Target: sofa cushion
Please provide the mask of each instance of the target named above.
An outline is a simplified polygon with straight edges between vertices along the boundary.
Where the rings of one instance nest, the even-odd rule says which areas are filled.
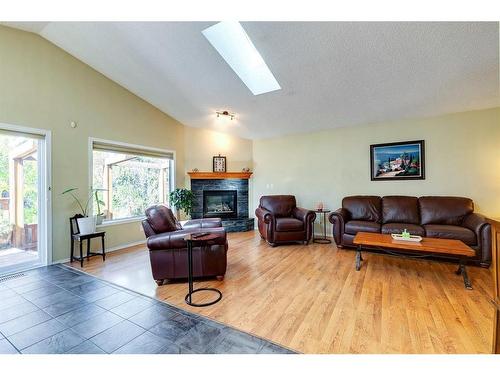
[[[440,238],[462,240],[466,245],[473,246],[477,244],[476,236],[472,230],[463,227],[451,225],[434,225],[430,224],[428,225],[424,225],[425,232],[427,237]]]
[[[370,221],[351,220],[345,224],[345,232],[353,235],[357,233],[358,232],[365,232],[380,233],[381,226],[377,223]]]
[[[260,199],[260,206],[265,209],[269,211],[276,217],[288,217],[292,216],[292,211],[296,204],[295,196],[291,195],[274,195],[272,196],[262,196]]]
[[[367,221],[380,222],[381,218],[381,198],[377,196],[351,196],[349,197],[345,197],[342,202],[342,207],[346,209],[349,213],[351,220],[360,221]]]
[[[382,223],[399,223],[420,224],[420,218],[418,204],[418,198],[409,196],[386,196],[382,198]]]
[[[422,225],[431,224],[454,225],[461,225],[465,217],[473,212],[474,208],[472,200],[468,198],[456,197],[421,197],[419,200],[419,205]]]
[[[282,232],[299,231],[303,231],[304,229],[304,225],[303,221],[293,218],[287,218],[283,217],[281,218],[277,218],[276,221],[276,231]]]
[[[386,223],[388,224],[383,224],[381,229],[381,233],[386,234],[398,234],[402,233],[405,228],[411,235],[425,236],[425,232],[424,228],[419,225],[404,223]]]
[[[155,205],[146,209],[145,214],[147,220],[149,224],[156,234],[174,231],[178,230],[182,228],[173,214],[170,208],[164,205]]]

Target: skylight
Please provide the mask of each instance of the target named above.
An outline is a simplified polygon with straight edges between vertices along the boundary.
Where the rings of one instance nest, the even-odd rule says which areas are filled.
[[[203,34],[254,95],[257,95],[281,89],[280,86],[260,54],[239,22],[233,21],[223,21],[212,26],[202,31]]]

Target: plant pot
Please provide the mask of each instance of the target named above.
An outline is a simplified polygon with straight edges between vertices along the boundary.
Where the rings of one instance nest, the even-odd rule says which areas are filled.
[[[96,220],[95,215],[91,217],[77,218],[78,226],[81,235],[95,233],[96,225]]]
[[[97,215],[96,218],[96,225],[100,225],[102,224],[104,219],[104,215],[100,214],[102,215]]]

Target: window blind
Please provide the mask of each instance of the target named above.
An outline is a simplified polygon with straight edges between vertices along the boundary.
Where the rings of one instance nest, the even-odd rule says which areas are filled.
[[[39,134],[27,132],[23,132],[10,130],[0,128],[0,135],[10,136],[14,136],[27,138],[36,139],[44,139],[44,136]]]
[[[173,160],[174,156],[173,152],[144,148],[140,148],[132,146],[114,144],[98,141],[93,141],[93,150],[112,152],[120,153],[130,155],[153,157],[160,158],[169,159]]]

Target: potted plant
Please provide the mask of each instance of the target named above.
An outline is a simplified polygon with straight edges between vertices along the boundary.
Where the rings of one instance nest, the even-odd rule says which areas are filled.
[[[91,189],[86,200],[85,205],[83,205],[79,198],[73,193],[79,189],[77,188],[70,188],[61,193],[62,195],[69,194],[74,200],[80,208],[82,217],[77,219],[78,227],[81,234],[90,234],[95,232],[96,222],[96,216],[88,216],[91,201],[95,193],[99,191],[103,191],[106,189]]]
[[[182,188],[178,188],[173,191],[169,194],[170,202],[171,206],[175,207],[176,211],[176,216],[179,221],[180,219],[180,210],[183,210],[188,216],[191,212],[192,208],[195,198],[194,193],[187,189]]]
[[[94,194],[97,207],[96,225],[101,225],[103,221],[105,216],[104,213],[101,212],[101,206],[105,206],[105,202],[99,198],[99,194],[98,196],[99,191],[101,191],[104,189],[95,189]]]

